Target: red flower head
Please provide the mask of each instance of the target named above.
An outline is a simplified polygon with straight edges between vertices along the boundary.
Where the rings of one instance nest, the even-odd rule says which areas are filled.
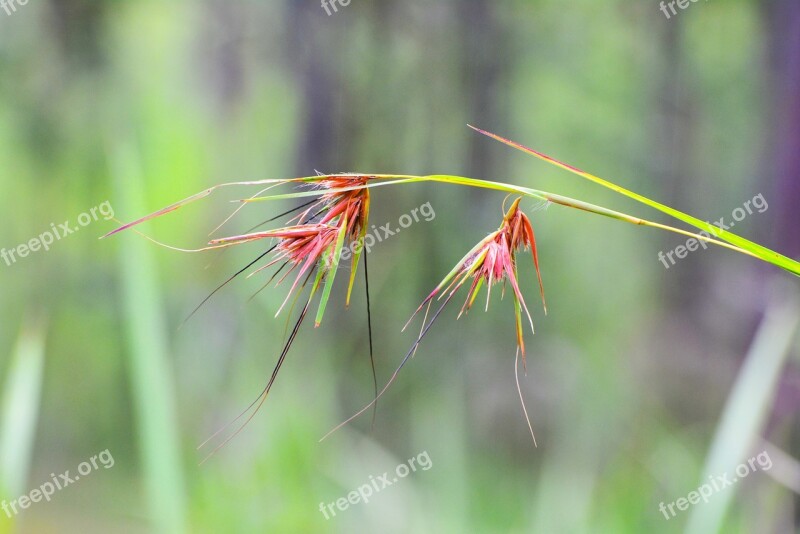
[[[355,240],[364,236],[360,233],[366,228],[369,214],[370,195],[368,186],[370,176],[346,175],[326,177],[317,183],[321,188],[331,190],[323,195],[318,204],[324,206],[325,213],[320,222],[326,224],[336,218],[346,217],[348,224],[348,238]]]
[[[325,266],[333,264],[333,259],[337,253],[337,247],[338,237],[343,233],[341,229],[331,225],[318,223],[308,223],[266,231],[212,240],[210,245],[230,245],[268,238],[276,238],[280,240],[276,246],[271,249],[277,251],[273,259],[252,274],[259,272],[279,262],[284,261],[292,265],[281,281],[296,268],[300,266],[297,276],[286,298],[276,314],[279,314],[297,287],[303,277],[311,274],[315,265],[318,269],[317,279],[312,290],[312,296],[318,286],[321,278],[326,274]]]
[[[324,176],[314,183],[324,192],[303,211],[289,221],[295,224],[274,230],[252,233],[212,240],[209,244],[213,246],[228,246],[268,238],[276,238],[281,241],[267,252],[277,249],[277,253],[273,259],[250,275],[255,274],[279,262],[292,265],[289,272],[301,265],[295,281],[278,313],[282,310],[289,298],[295,291],[304,276],[309,277],[316,266],[316,277],[309,296],[310,301],[324,279],[325,283],[315,324],[319,325],[325,310],[343,246],[351,241],[363,239],[368,223],[370,197],[368,188],[369,176],[359,175]],[[360,246],[354,256],[347,296],[348,306],[361,252]],[[287,273],[278,283],[286,278]]]
[[[470,310],[483,284],[487,285],[487,310],[492,286],[499,282],[509,282],[513,290],[516,318],[517,344],[524,358],[525,351],[522,330],[522,321],[521,312],[524,310],[533,331],[533,322],[518,283],[516,254],[520,250],[531,249],[543,304],[546,310],[543,286],[539,266],[534,232],[529,219],[519,208],[521,198],[517,198],[505,215],[500,227],[481,241],[465,256],[420,305],[414,315],[441,293],[440,299],[446,295],[447,302],[468,280],[472,280],[467,296],[458,316]]]

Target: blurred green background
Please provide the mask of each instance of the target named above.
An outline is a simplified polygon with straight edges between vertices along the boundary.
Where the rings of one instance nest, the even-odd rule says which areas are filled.
[[[657,258],[686,239],[555,206],[523,201],[536,229],[550,314],[542,315],[533,269],[525,262],[521,276],[538,332],[527,336],[528,371],[521,384],[539,445],[533,448],[514,384],[514,310],[509,298],[455,320],[460,302],[445,313],[379,405],[374,430],[367,414],[319,444],[320,437],[371,399],[372,392],[363,279],[359,278],[351,308],[343,309],[346,276],[340,275],[322,327],[305,323],[264,408],[240,435],[203,466],[196,446],[245,408],[263,387],[281,350],[286,314],[273,318],[289,286],[268,289],[246,302],[267,278],[236,279],[179,330],[180,322],[202,298],[264,249],[252,244],[221,255],[171,252],[130,233],[99,241],[116,224],[101,217],[51,246],[0,267],[0,495],[9,502],[107,449],[116,461],[16,515],[0,514],[0,532],[709,532],[795,532],[800,518],[800,384],[797,279],[774,268],[722,249],[700,250],[666,270]],[[553,191],[671,224],[640,206],[473,132],[466,123],[497,132],[701,218],[716,221],[761,193],[770,207],[736,224],[736,232],[798,259],[800,255],[800,4],[795,0],[722,0],[692,3],[667,19],[656,1],[462,0],[353,1],[328,15],[318,1],[183,1],[18,0],[9,15],[0,7],[0,247],[11,249],[108,201],[119,219],[128,221],[218,183],[336,172],[458,174]],[[399,330],[418,304],[469,248],[498,225],[503,195],[446,185],[424,184],[374,190],[371,221],[380,226],[429,201],[437,216],[376,245],[369,255],[373,329],[379,383],[384,384],[415,337]],[[141,227],[146,234],[172,245],[193,249],[252,187],[222,193]],[[764,450],[774,465],[668,519],[658,510]],[[319,509],[424,452],[433,463],[328,519]],[[253,205],[229,226],[241,230],[298,203]]]

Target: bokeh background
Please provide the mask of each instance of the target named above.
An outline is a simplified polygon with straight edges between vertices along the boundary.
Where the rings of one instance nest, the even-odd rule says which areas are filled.
[[[521,273],[538,332],[528,338],[528,371],[521,383],[539,446],[532,446],[515,387],[513,306],[507,298],[455,321],[458,305],[446,312],[380,404],[373,429],[367,414],[319,444],[319,437],[370,400],[372,392],[363,279],[359,278],[351,309],[342,306],[346,276],[340,276],[323,326],[304,325],[265,406],[241,434],[203,466],[196,446],[245,408],[263,387],[281,349],[286,316],[273,317],[288,287],[267,290],[247,301],[267,278],[236,279],[179,330],[182,319],[211,290],[261,252],[260,244],[217,254],[184,254],[159,247],[133,233],[97,240],[116,224],[102,219],[11,265],[0,263],[0,497],[11,501],[108,448],[116,461],[12,518],[0,513],[0,532],[743,532],[796,532],[800,514],[800,378],[796,277],[725,249],[700,250],[666,270],[656,255],[686,242],[676,236],[526,199],[537,233],[550,315],[543,316],[531,265]],[[722,0],[693,3],[668,19],[654,0],[455,0],[353,1],[328,15],[317,0],[154,1],[36,0],[0,17],[0,247],[10,249],[109,200],[118,219],[130,220],[218,183],[347,171],[414,174],[449,173],[518,184],[560,193],[670,224],[662,215],[468,130],[467,122],[510,137],[696,216],[715,221],[761,193],[770,207],[736,224],[736,232],[796,258],[800,255],[800,6],[796,0]],[[369,254],[373,332],[379,383],[385,382],[415,337],[399,330],[424,296],[471,246],[498,225],[503,194],[425,183],[374,191],[372,222],[381,225],[429,201],[437,215],[377,245]],[[197,247],[252,187],[222,193],[141,227],[151,237],[178,247]],[[668,520],[658,509],[764,450],[773,464]],[[327,520],[318,509],[425,451],[433,464]],[[241,230],[296,203],[255,204],[229,226]]]

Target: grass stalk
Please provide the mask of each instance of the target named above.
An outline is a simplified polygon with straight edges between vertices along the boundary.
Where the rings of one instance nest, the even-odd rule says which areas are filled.
[[[187,532],[185,514],[184,476],[181,461],[173,372],[170,368],[166,321],[162,307],[152,252],[141,240],[128,238],[120,245],[120,261],[123,308],[128,341],[129,375],[134,400],[140,451],[146,496],[155,531],[172,534]],[[112,171],[119,211],[135,213],[142,209],[142,181],[137,160],[130,146],[120,146],[111,155]]]

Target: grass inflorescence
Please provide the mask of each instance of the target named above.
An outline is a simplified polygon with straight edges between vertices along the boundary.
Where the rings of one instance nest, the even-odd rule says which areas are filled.
[[[701,230],[700,234],[641,218],[565,196],[507,183],[450,175],[411,175],[344,173],[295,178],[225,183],[210,188],[109,232],[107,237],[167,214],[225,187],[260,186],[259,192],[238,201],[240,205],[214,232],[230,221],[241,209],[259,202],[302,199],[303,203],[243,233],[210,239],[205,247],[187,251],[199,252],[264,241],[271,243],[255,259],[216,288],[200,305],[235,278],[255,267],[248,277],[276,267],[263,289],[276,280],[278,285],[293,273],[294,279],[276,316],[292,301],[292,309],[310,283],[304,303],[284,344],[270,378],[261,393],[245,411],[206,441],[201,447],[249,413],[244,423],[218,447],[216,451],[231,439],[250,421],[266,399],[315,297],[320,294],[314,326],[321,325],[328,304],[343,248],[355,244],[345,302],[349,305],[359,262],[363,256],[367,291],[370,351],[375,393],[373,401],[334,429],[331,433],[375,405],[419,345],[445,307],[463,285],[470,284],[458,317],[470,310],[483,286],[487,289],[487,308],[493,285],[499,282],[510,285],[514,305],[517,348],[515,374],[521,401],[517,370],[520,354],[525,366],[525,346],[523,338],[523,313],[533,332],[533,320],[525,300],[517,271],[517,256],[520,251],[530,249],[545,313],[544,291],[533,227],[529,218],[520,208],[521,198],[532,198],[633,224],[681,234],[762,260],[800,276],[800,263],[728,231],[652,200],[503,137],[472,127],[476,131],[637,201]],[[412,316],[426,308],[421,330],[412,346],[383,389],[378,393],[372,349],[371,323],[366,255],[362,246],[370,213],[370,191],[379,187],[429,182],[472,187],[504,192],[515,196],[498,229],[479,241],[455,266],[426,298]],[[256,231],[259,227],[297,212],[279,228]],[[437,298],[444,301],[428,321],[430,306]],[[272,193],[273,188],[311,186],[288,192]]]

